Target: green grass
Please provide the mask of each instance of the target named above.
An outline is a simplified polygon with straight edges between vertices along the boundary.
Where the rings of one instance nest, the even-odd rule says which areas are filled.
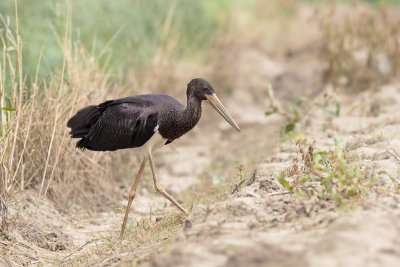
[[[108,69],[113,76],[123,77],[130,74],[127,70],[138,71],[152,59],[159,48],[171,41],[175,42],[172,56],[177,59],[188,57],[197,60],[204,60],[204,51],[211,47],[215,39],[222,30],[224,22],[233,8],[249,6],[244,0],[231,1],[227,0],[205,0],[201,1],[185,0],[166,1],[150,0],[121,0],[117,1],[101,0],[94,1],[72,1],[72,24],[71,43],[73,44],[78,40],[82,43],[84,48],[96,55],[102,54],[100,61],[103,65],[110,55]],[[19,26],[21,35],[24,41],[23,56],[24,73],[30,78],[34,77],[41,53],[43,52],[41,67],[39,71],[39,78],[48,78],[61,68],[63,60],[63,51],[57,41],[56,35],[62,36],[65,30],[68,0],[46,0],[40,1],[18,0]],[[2,0],[0,4],[0,14],[11,22],[11,29],[15,30],[15,5],[14,0]],[[165,23],[168,19],[168,14],[172,14],[169,28]],[[4,34],[4,27],[0,22],[0,34]],[[364,0],[370,3],[379,3],[379,0]],[[400,0],[389,0],[390,3],[400,3]],[[308,1],[304,2],[323,2],[323,1]]]
[[[72,44],[79,40],[88,51],[92,51],[94,55],[98,55],[106,48],[106,54],[112,50],[109,66],[113,74],[126,74],[126,68],[137,70],[143,67],[154,55],[159,47],[172,39],[177,43],[173,54],[175,58],[190,57],[197,57],[212,44],[233,3],[227,0],[217,1],[210,0],[198,1],[184,0],[168,1],[146,0],[121,0],[117,1],[101,0],[94,1],[71,1],[72,26],[71,39]],[[18,12],[20,32],[24,41],[24,54],[23,63],[26,74],[30,77],[34,77],[41,52],[43,51],[42,67],[39,71],[39,77],[46,78],[62,66],[63,58],[62,48],[57,42],[56,35],[63,36],[67,19],[67,0],[46,0],[40,1],[18,0]],[[15,13],[14,0],[2,0],[0,4],[0,14],[11,22],[11,28],[15,30]],[[172,15],[169,29],[165,23],[168,19],[168,14]],[[102,57],[101,60],[105,61],[107,57]],[[1,25],[0,29],[5,30]],[[107,46],[111,40],[111,45]]]
[[[281,186],[290,192],[295,193],[302,196],[311,197],[316,195],[319,199],[331,201],[338,207],[348,204],[352,204],[360,202],[373,189],[376,184],[376,179],[365,174],[360,166],[348,162],[344,153],[336,143],[335,149],[327,151],[323,150],[319,151],[315,151],[315,142],[306,138],[298,141],[299,153],[298,157],[294,160],[292,165],[278,174],[277,179]]]

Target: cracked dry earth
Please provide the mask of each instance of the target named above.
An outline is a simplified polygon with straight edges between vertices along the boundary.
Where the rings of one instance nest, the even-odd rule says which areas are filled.
[[[153,254],[149,262],[145,262],[141,266],[151,267],[162,266],[300,266],[400,266],[400,197],[399,193],[400,173],[400,159],[392,151],[400,152],[400,87],[393,85],[383,87],[377,92],[369,92],[356,96],[340,97],[344,115],[333,118],[322,111],[318,110],[305,131],[305,135],[314,137],[317,142],[316,148],[325,149],[333,146],[333,135],[341,141],[341,146],[348,156],[348,161],[360,165],[365,171],[377,174],[379,186],[385,193],[372,194],[360,205],[353,209],[345,211],[337,210],[331,203],[313,199],[305,199],[285,194],[276,180],[276,173],[289,166],[298,151],[295,145],[286,143],[279,147],[275,155],[266,159],[256,167],[254,174],[238,192],[221,201],[208,206],[198,205],[186,220],[183,229],[172,246],[160,254]],[[367,112],[359,110],[372,110],[371,107],[378,107],[379,112]],[[360,107],[355,111],[351,109],[354,104]],[[373,98],[373,103],[366,101]]]

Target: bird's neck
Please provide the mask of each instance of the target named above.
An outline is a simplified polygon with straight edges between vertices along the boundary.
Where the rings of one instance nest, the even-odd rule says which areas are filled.
[[[189,97],[187,101],[187,105],[185,109],[181,114],[180,122],[181,122],[186,131],[190,130],[197,124],[201,117],[202,109],[201,104],[201,100],[199,100],[195,98],[191,98]]]
[[[180,137],[192,129],[198,122],[201,116],[201,101],[193,98],[188,98],[187,105],[185,109],[181,110],[176,110],[170,113],[165,113],[165,117],[161,118],[164,122],[161,122],[159,131],[163,138],[172,141]]]

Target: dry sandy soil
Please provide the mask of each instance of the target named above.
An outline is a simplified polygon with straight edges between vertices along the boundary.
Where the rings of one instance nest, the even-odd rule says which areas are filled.
[[[363,201],[346,209],[337,209],[331,202],[289,194],[276,181],[277,173],[291,165],[298,152],[297,145],[279,135],[286,120],[278,115],[265,116],[267,105],[266,84],[273,83],[278,98],[288,102],[301,95],[318,99],[324,97],[320,79],[322,67],[317,60],[308,60],[304,67],[304,58],[315,59],[313,49],[292,50],[290,58],[280,57],[272,58],[256,48],[245,48],[236,56],[237,74],[233,83],[237,89],[224,102],[243,130],[239,136],[207,106],[201,123],[194,131],[156,155],[161,183],[181,201],[190,200],[193,204],[189,216],[183,217],[164,199],[153,192],[148,172],[133,204],[126,240],[119,240],[118,235],[126,201],[129,182],[119,190],[124,193],[113,204],[105,203],[101,213],[88,210],[65,211],[46,199],[36,197],[37,192],[29,191],[17,195],[9,209],[9,215],[12,226],[8,235],[0,238],[0,266],[20,266],[25,265],[48,266],[304,266],[400,266],[400,197],[399,193],[400,175],[400,85],[393,84],[355,95],[335,94],[336,99],[341,103],[341,115],[337,117],[326,112],[326,106],[315,105],[303,129],[304,135],[316,139],[316,149],[333,149],[334,137],[339,140],[349,162],[360,165],[366,173],[374,173],[378,177],[379,193],[372,193]],[[209,180],[217,191],[207,188],[198,177]],[[293,88],[316,88],[311,92],[297,91]],[[188,194],[201,196],[201,200],[188,198]],[[220,177],[228,177],[229,183],[225,183]]]
[[[381,113],[375,117],[344,116],[331,120],[329,130],[321,131],[322,122],[326,122],[330,118],[321,114],[312,122],[305,134],[313,137],[317,140],[317,148],[322,149],[333,146],[333,135],[342,140],[342,146],[348,155],[348,160],[361,166],[367,171],[379,173],[379,186],[388,190],[383,194],[373,194],[363,203],[350,210],[342,211],[335,209],[331,203],[313,199],[301,199],[288,194],[279,194],[282,190],[276,179],[277,172],[288,166],[297,153],[297,147],[292,144],[283,144],[272,157],[268,157],[256,167],[253,176],[242,189],[223,200],[208,206],[197,206],[185,222],[183,229],[173,245],[160,255],[152,256],[150,261],[142,266],[398,266],[400,262],[400,197],[398,193],[400,166],[399,158],[395,156],[390,151],[400,151],[400,116],[396,111],[400,105],[400,88],[396,86],[386,86],[371,96],[367,93],[354,99],[349,98],[341,102],[365,104],[363,99],[374,99],[380,102]]]

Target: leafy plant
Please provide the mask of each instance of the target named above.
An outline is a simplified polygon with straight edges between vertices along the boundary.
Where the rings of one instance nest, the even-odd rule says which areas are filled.
[[[297,139],[302,136],[302,129],[301,124],[303,115],[305,112],[304,107],[304,103],[306,103],[308,99],[300,99],[290,106],[286,107],[280,101],[276,99],[274,95],[274,90],[270,84],[267,89],[269,104],[268,110],[265,113],[266,116],[269,116],[273,114],[277,114],[282,116],[286,119],[286,123],[282,130],[286,134],[287,134],[293,139]]]
[[[315,151],[315,141],[305,138],[297,143],[299,150],[298,155],[291,166],[279,173],[277,177],[278,182],[286,189],[291,192],[307,197],[316,196],[320,199],[327,200],[332,200],[338,207],[352,200],[359,200],[366,196],[375,183],[374,179],[365,175],[361,167],[347,162],[345,155],[338,145],[332,150],[326,151]]]
[[[334,92],[331,92],[330,88],[325,89],[325,91],[315,98],[312,101],[304,97],[299,99],[293,103],[285,105],[275,98],[273,89],[270,84],[267,89],[267,94],[269,103],[269,107],[265,113],[266,117],[275,114],[283,116],[286,120],[286,122],[282,129],[283,133],[288,135],[293,140],[300,140],[304,137],[302,129],[307,120],[313,117],[313,115],[317,109],[321,109],[325,113],[333,117],[339,117],[341,113],[341,104]]]

